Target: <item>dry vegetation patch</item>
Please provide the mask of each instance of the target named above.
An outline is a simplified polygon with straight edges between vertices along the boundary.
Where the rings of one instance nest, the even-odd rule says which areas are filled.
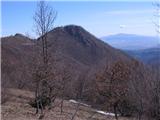
[[[39,115],[36,115],[35,112],[35,108],[33,108],[28,104],[29,100],[33,98],[34,94],[32,92],[18,89],[9,89],[9,96],[10,94],[8,101],[7,101],[3,104],[2,105],[2,120],[37,120]],[[58,105],[61,101],[61,99],[56,99],[56,102],[51,106],[53,106],[51,110],[46,110],[44,111],[45,115],[43,119],[46,120],[70,120],[72,115],[74,114],[77,104],[72,103],[67,100],[64,101],[63,113],[61,113],[61,110],[59,106]],[[109,116],[105,116],[95,112],[95,110],[89,107],[84,106],[80,106],[75,118],[75,120],[114,120],[114,117]],[[118,120],[129,120],[126,118],[121,118]],[[91,117],[92,115],[92,119]]]

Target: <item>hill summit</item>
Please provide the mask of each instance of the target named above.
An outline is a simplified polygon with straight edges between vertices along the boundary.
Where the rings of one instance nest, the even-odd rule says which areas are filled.
[[[72,90],[68,90],[68,96],[73,98],[76,97],[76,90],[78,85],[80,81],[86,79],[88,85],[85,87],[91,87],[90,83],[97,78],[96,77],[95,73],[103,70],[104,66],[108,65],[109,67],[117,61],[130,62],[135,60],[130,57],[123,52],[114,48],[100,40],[80,26],[72,25],[68,25],[63,27],[58,27],[54,29],[47,33],[48,49],[50,55],[57,58],[56,61],[52,60],[50,65],[53,65],[55,71],[56,69],[60,73],[64,73],[64,66],[71,77],[70,80],[71,86],[67,87]],[[22,35],[17,34],[13,36],[2,38],[2,83],[9,83],[10,87],[26,87],[32,89],[32,79],[31,73],[32,69],[31,69],[34,64],[33,57],[33,51],[38,54],[39,49],[34,50],[34,44],[30,45],[24,45],[24,43],[34,43],[35,40],[32,40]],[[41,41],[36,41],[39,42],[41,46]],[[24,42],[18,42],[22,40]]]

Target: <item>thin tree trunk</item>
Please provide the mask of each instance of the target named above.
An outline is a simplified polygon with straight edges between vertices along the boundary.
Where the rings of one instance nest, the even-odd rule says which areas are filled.
[[[71,118],[71,120],[75,120],[74,119],[79,109],[80,103],[78,103],[75,111]]]
[[[118,103],[116,103],[115,102],[114,107],[115,119],[118,120],[117,109],[117,107]]]
[[[63,105],[64,99],[62,97],[61,106],[61,115],[63,112]]]

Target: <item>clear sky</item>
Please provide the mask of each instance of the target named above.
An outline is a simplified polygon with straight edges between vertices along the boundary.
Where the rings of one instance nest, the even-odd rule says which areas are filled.
[[[155,8],[152,4],[153,1],[149,0],[142,0],[139,2],[137,2],[141,0],[128,0],[119,1],[121,0],[103,1],[97,2],[99,1],[85,1],[73,2],[76,0],[68,1],[48,1],[48,4],[54,8],[58,13],[57,20],[56,18],[55,26],[62,26],[72,24],[80,25],[93,34],[98,37],[106,36],[111,34],[124,33],[134,34],[147,35],[153,36],[156,35],[155,28],[153,21],[157,21],[155,16],[156,12]],[[27,1],[23,2],[17,1],[1,1],[2,32],[1,36],[13,35],[16,33],[29,34],[34,37],[33,26],[33,16],[36,9],[37,1]]]

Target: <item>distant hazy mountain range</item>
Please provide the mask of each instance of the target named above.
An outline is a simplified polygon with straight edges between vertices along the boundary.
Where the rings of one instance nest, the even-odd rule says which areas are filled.
[[[137,35],[131,34],[118,34],[109,36],[105,37],[102,37],[101,39],[112,46],[116,48],[120,49],[124,51],[131,56],[141,61],[146,64],[152,65],[152,66],[156,67],[160,66],[160,47],[158,43],[160,40],[159,41],[158,37],[144,36]]]
[[[119,49],[128,50],[132,50],[145,49],[150,48],[157,47],[159,41],[158,37],[150,36],[135,35],[133,34],[125,34],[119,33],[121,34],[112,35],[100,38],[104,41],[114,47]]]
[[[137,59],[138,59],[144,62],[145,63],[153,66],[156,67],[160,66],[160,47],[155,48],[157,47],[148,49],[140,50],[130,50],[126,51],[128,54],[136,58]]]

